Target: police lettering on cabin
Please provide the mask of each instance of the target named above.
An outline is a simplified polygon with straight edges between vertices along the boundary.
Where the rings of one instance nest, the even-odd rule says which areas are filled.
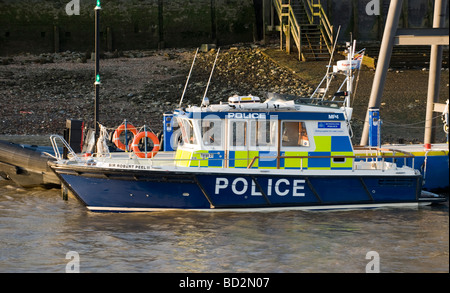
[[[266,113],[241,113],[237,112],[239,113],[228,113],[227,116],[228,119],[266,119]]]
[[[251,196],[262,196],[262,194],[252,179],[247,179],[243,177],[238,177],[232,180],[225,178],[217,177],[215,185],[215,195],[225,194],[231,192],[236,195],[243,195],[249,192]],[[261,183],[259,184],[266,195],[269,196],[273,195],[282,196],[290,195],[296,197],[305,197],[304,188],[305,180],[299,179],[290,180],[283,178],[280,179],[267,179],[267,183],[264,187]]]

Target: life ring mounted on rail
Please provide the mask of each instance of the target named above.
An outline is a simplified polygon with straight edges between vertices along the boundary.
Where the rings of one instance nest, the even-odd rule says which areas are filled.
[[[156,135],[152,132],[148,131],[143,131],[145,132],[141,132],[136,135],[135,136],[132,145],[132,149],[135,154],[140,158],[153,158],[159,150],[160,146],[159,141]],[[147,138],[147,137],[151,139],[153,143],[153,149],[150,151],[144,152],[146,151],[141,151],[139,148],[139,144],[142,138]]]
[[[128,151],[130,149],[129,145],[128,147],[123,143],[120,140],[120,136],[124,130],[129,131],[134,134],[132,135],[135,137],[137,133],[137,129],[130,123],[123,123],[125,124],[121,124],[115,131],[113,135],[113,142],[117,147],[118,148],[124,151]],[[131,143],[132,139],[131,141],[130,139],[130,145]]]

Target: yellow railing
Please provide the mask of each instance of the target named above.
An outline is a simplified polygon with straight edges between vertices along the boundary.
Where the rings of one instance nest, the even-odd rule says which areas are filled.
[[[299,51],[299,59],[301,59],[301,29],[299,23],[298,23],[291,5],[291,0],[273,0],[274,7],[279,17],[280,27],[280,44],[281,50],[283,47],[283,32],[286,36],[286,48],[289,54],[290,52],[290,36],[292,35],[294,41]],[[286,21],[282,18],[287,18],[287,24],[285,24]]]
[[[286,48],[289,53],[290,51],[290,37],[291,35],[299,51],[299,59],[301,59],[301,50],[302,44],[301,31],[301,27],[296,18],[291,4],[291,0],[273,0],[273,5],[279,17],[281,30],[280,35],[280,41],[281,49],[283,46],[283,33],[286,33]],[[319,0],[315,0],[319,3],[314,3],[314,0],[298,0],[302,1],[305,8],[309,23],[314,25],[315,17],[318,17],[321,34],[328,51],[331,54],[333,47],[334,40],[333,35],[333,27],[329,21],[327,16]],[[287,24],[284,22],[283,17],[287,18]]]
[[[295,43],[299,51],[299,57],[301,57],[301,29],[293,10],[291,5],[289,5],[288,10],[288,18],[289,20],[288,25],[288,29],[291,33]]]
[[[333,33],[333,27],[330,22],[324,10],[322,5],[320,4],[320,0],[303,0],[307,15],[308,15],[308,19],[311,24],[313,24],[315,20],[315,16],[319,18],[320,29],[329,53],[331,54],[333,49],[333,44],[334,40]]]

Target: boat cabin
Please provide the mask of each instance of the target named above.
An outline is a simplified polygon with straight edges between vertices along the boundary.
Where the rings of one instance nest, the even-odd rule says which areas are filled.
[[[228,103],[223,103],[216,105],[205,105],[201,107],[191,107],[181,110],[177,110],[172,114],[178,124],[181,135],[176,151],[176,165],[182,167],[233,168],[284,169],[306,169],[315,170],[352,169],[354,153],[348,130],[348,123],[346,119],[345,109],[311,105],[298,105],[291,101],[278,100],[274,101],[270,100],[262,103],[258,97],[248,96],[234,96],[229,98]]]

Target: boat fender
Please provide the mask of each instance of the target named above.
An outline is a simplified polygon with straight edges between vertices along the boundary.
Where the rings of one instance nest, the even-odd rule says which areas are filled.
[[[140,158],[153,158],[159,150],[160,146],[159,141],[157,137],[154,133],[147,131],[143,131],[145,132],[141,132],[136,135],[135,136],[132,145],[132,149],[135,154]],[[142,152],[139,148],[139,146],[140,140],[145,137],[147,137],[151,139],[153,143],[153,148],[151,151],[147,152]]]
[[[159,149],[165,150],[164,149],[164,135],[163,131],[161,131],[157,133],[157,138],[160,143],[160,145]]]
[[[428,153],[432,150],[427,150],[425,153],[424,161],[421,167],[421,168],[423,172],[423,180],[422,184],[425,185],[426,181],[427,169],[427,161]]]
[[[118,148],[124,151],[127,151],[127,148],[125,144],[120,141],[120,136],[122,132],[126,130],[132,132],[134,136],[135,137],[137,133],[137,129],[131,124],[129,123],[125,123],[127,124],[121,124],[115,131],[113,137],[113,142],[117,147]]]

